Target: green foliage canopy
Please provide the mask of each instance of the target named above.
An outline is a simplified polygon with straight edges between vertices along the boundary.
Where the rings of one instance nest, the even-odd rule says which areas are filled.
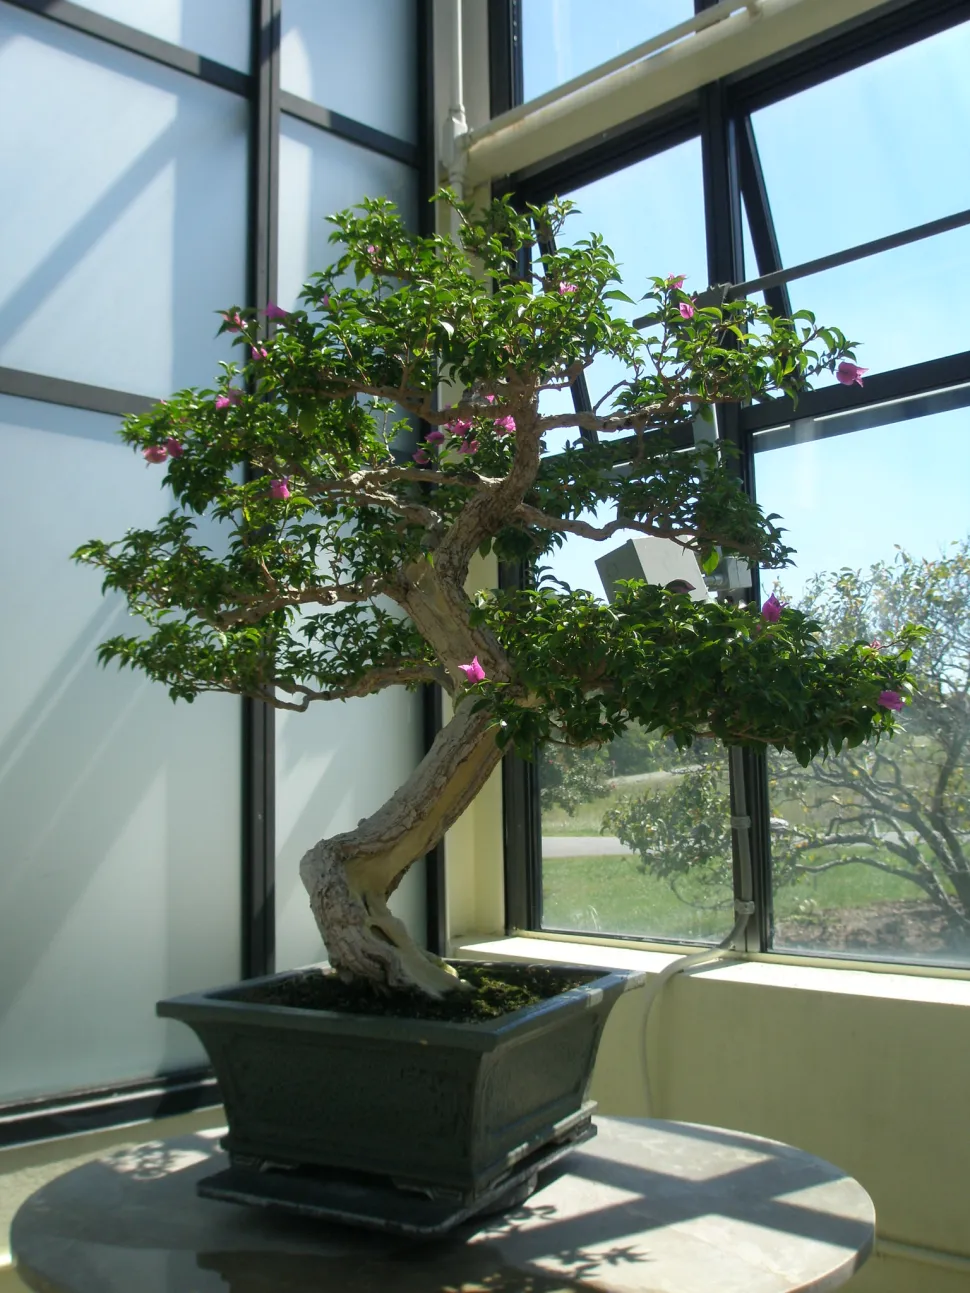
[[[571,205],[562,201],[518,213],[508,200],[495,200],[482,215],[445,193],[460,218],[458,238],[414,235],[387,201],[370,200],[333,218],[339,258],[307,284],[298,310],[228,308],[222,319],[241,355],[212,389],[181,391],[125,424],[121,436],[151,462],[164,462],[175,505],[154,529],[133,530],[115,543],[92,539],[74,555],[104,572],[104,588],[121,592],[146,629],[104,642],[100,659],[142,670],[186,701],[207,690],[250,695],[287,709],[433,681],[492,713],[499,741],[527,749],[554,736],[574,744],[602,744],[633,721],[671,733],[684,746],[698,734],[792,749],[800,760],[892,730],[893,716],[877,699],[887,688],[905,693],[909,638],[895,655],[872,653],[856,642],[827,653],[810,618],[791,611],[769,626],[750,608],[694,603],[682,596],[631,584],[611,608],[585,594],[545,588],[466,596],[464,589],[474,553],[492,550],[503,560],[540,558],[573,534],[606,541],[620,529],[674,540],[709,562],[722,549],[777,568],[790,555],[778,526],[744,494],[723,443],[676,450],[670,434],[721,403],[802,392],[813,377],[854,353],[845,338],[803,311],[788,321],[749,301],[702,308],[674,278],[648,281],[646,332],[611,312],[613,301],[626,302],[612,252],[598,236],[537,255],[537,239],[558,241]],[[590,413],[541,414],[542,392],[567,390],[599,355],[619,360],[628,375]],[[544,436],[565,426],[600,438],[547,457]],[[479,658],[486,678],[471,686],[461,669]],[[213,522],[226,540],[218,553],[202,537]],[[607,503],[617,518],[598,526],[587,518]],[[439,406],[443,382],[460,394],[448,408]],[[420,448],[402,442],[422,426]]]

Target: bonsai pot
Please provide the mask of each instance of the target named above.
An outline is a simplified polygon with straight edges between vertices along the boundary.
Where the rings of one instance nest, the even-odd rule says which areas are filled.
[[[226,1110],[229,1131],[223,1142],[235,1166],[263,1168],[318,1168],[367,1174],[402,1187],[472,1205],[542,1146],[559,1143],[588,1119],[595,1106],[586,1098],[600,1036],[611,1008],[621,994],[643,981],[640,973],[549,966],[553,982],[581,980],[581,985],[492,1020],[458,1023],[313,1010],[241,1000],[248,991],[288,979],[294,972],[162,1001],[157,1014],[186,1022],[197,1033],[213,1064]]]

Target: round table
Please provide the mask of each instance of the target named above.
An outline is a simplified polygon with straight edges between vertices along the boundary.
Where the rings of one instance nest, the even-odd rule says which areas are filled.
[[[19,1275],[30,1288],[50,1293],[335,1293],[551,1293],[593,1287],[605,1293],[785,1293],[835,1289],[849,1279],[872,1250],[875,1220],[872,1202],[861,1186],[829,1163],[780,1143],[732,1131],[671,1121],[597,1118],[598,1136],[564,1158],[526,1202],[504,1214],[475,1219],[442,1239],[418,1241],[197,1198],[197,1179],[226,1166],[216,1131],[126,1149],[70,1171],[28,1198],[15,1217],[10,1241]]]

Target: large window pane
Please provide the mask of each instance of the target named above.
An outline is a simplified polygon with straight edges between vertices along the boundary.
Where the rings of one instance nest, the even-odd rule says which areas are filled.
[[[912,960],[970,963],[970,523],[970,412],[959,410],[763,452],[756,458],[758,497],[765,510],[782,513],[798,564],[777,576],[779,596],[816,617],[832,644],[860,639],[888,645],[903,622],[922,623],[930,633],[913,666],[920,686],[914,703],[904,709],[896,738],[800,769],[791,759],[770,755],[775,925],[774,946],[780,950],[851,953]]]
[[[337,704],[318,704],[305,714],[277,716],[277,963],[281,968],[320,960],[325,953],[297,870],[301,856],[318,838],[354,827],[359,819],[377,809],[408,775],[422,756],[420,696],[395,688],[373,697]],[[417,183],[414,170],[291,118],[283,117],[280,164],[279,302],[288,309],[295,305],[300,288],[312,272],[329,264],[340,251],[327,241],[333,228],[325,217],[368,196],[391,196],[411,223],[416,219]],[[425,936],[424,870],[418,863],[392,897],[391,907],[423,944]]]
[[[693,0],[612,0],[608,10],[584,0],[522,0],[522,28],[525,99],[532,99],[552,89],[669,29],[693,15]]]
[[[0,165],[5,197],[0,209],[0,365],[161,397],[174,387],[209,384],[218,373],[217,361],[232,355],[227,338],[216,339],[217,310],[246,296],[247,104],[234,96],[7,5],[0,10]]]
[[[282,0],[281,89],[412,143],[417,141],[417,14],[414,0]]]
[[[0,542],[5,553],[5,614],[0,646],[0,797],[0,1102],[135,1078],[205,1062],[190,1030],[154,1016],[156,999],[237,979],[240,962],[240,707],[232,696],[209,696],[173,706],[164,688],[137,674],[98,666],[94,648],[110,635],[138,630],[117,596],[102,598],[98,572],[71,564],[69,553],[88,538],[120,536],[127,527],[153,524],[170,504],[159,487],[159,473],[115,437],[116,421],[106,416],[0,396]]]
[[[151,35],[242,71],[249,72],[252,17],[251,0],[80,0],[84,7],[143,31]]]
[[[661,734],[632,727],[619,739],[599,749],[571,750],[552,745],[540,757],[542,860],[542,923],[544,928],[630,935],[659,939],[717,941],[733,924],[732,856],[727,758],[722,746],[703,740],[683,752]],[[575,589],[586,588],[605,601],[605,591],[594,562],[624,542],[629,535],[620,532],[609,544],[569,536],[561,549],[543,560],[553,575]]]
[[[963,154],[970,125],[970,23],[966,23],[757,111],[752,119],[784,265],[799,263],[970,207],[970,170],[953,162]]]

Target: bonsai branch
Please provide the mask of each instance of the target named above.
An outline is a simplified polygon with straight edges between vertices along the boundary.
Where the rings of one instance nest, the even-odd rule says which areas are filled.
[[[356,603],[369,601],[390,591],[388,583],[383,576],[375,576],[352,584],[311,585],[305,588],[292,588],[279,591],[274,595],[260,595],[240,594],[236,599],[240,604],[237,609],[220,611],[213,615],[204,615],[200,609],[195,612],[219,630],[241,624],[255,624],[273,612],[284,608],[315,604],[326,607],[344,603]]]
[[[276,690],[300,696],[302,700],[292,702],[283,700],[277,695],[264,695],[260,697],[277,708],[303,713],[313,701],[345,700],[374,694],[391,686],[436,683],[449,692],[453,691],[452,683],[444,670],[427,665],[409,666],[387,666],[372,669],[346,685],[316,690],[305,685],[294,683],[287,684],[277,683]]]

